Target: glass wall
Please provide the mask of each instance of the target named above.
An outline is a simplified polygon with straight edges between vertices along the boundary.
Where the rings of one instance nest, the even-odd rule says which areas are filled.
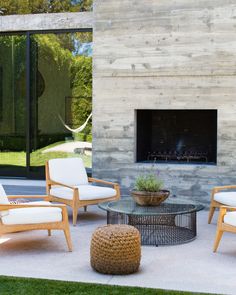
[[[25,14],[48,13],[68,12],[72,12],[91,11],[92,9],[93,0],[29,0],[0,0],[0,14],[2,15]]]
[[[26,94],[26,89],[25,85],[26,77],[26,35],[9,35],[7,36],[0,36],[0,175],[8,175],[9,173],[13,176],[18,174],[25,175],[26,171],[26,106],[25,102]]]
[[[91,142],[91,113],[92,83],[92,32],[64,32],[62,33],[46,33],[9,36],[1,36],[0,49],[0,157],[0,175],[13,175],[39,177],[44,176],[44,166],[47,159],[62,157],[83,157],[86,167],[91,167],[91,153],[92,149]]]
[[[76,129],[80,127],[84,123],[91,113],[92,81],[92,73],[91,50],[91,33],[64,33],[62,34],[35,34],[31,35],[31,83],[31,129],[30,144],[31,148],[30,155],[30,165],[32,173],[44,168],[45,161],[51,158],[63,157],[80,156],[81,154],[87,167],[91,167],[91,119],[85,129],[78,133]]]

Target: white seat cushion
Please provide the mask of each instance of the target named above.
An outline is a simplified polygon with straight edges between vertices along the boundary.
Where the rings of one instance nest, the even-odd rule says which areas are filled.
[[[87,200],[104,199],[115,196],[116,194],[116,190],[112,188],[96,186],[92,185],[79,185],[77,187],[79,191],[79,199],[82,200]],[[50,194],[56,197],[72,200],[70,199],[73,199],[73,190],[68,188],[62,187],[52,187],[51,191],[50,189]]]
[[[53,159],[49,160],[49,173],[50,179],[54,181],[72,186],[80,185],[84,184],[88,184],[88,179],[86,171],[83,162],[81,158],[60,158],[56,159]]]
[[[214,195],[214,200],[223,204],[230,206],[236,206],[236,192],[219,192]]]
[[[4,205],[9,204],[10,204],[10,203],[4,189],[2,185],[0,185],[0,204]],[[9,214],[9,211],[7,210],[3,211],[0,211],[0,217],[2,217]]]
[[[40,207],[36,208],[21,208],[13,209],[9,210],[9,214],[1,218],[4,225],[9,225],[32,224],[36,224],[52,222],[58,222],[62,221],[62,212],[61,208],[55,207],[50,207],[52,208],[46,207],[47,208]],[[52,203],[43,201],[41,202],[35,202],[23,203],[26,204],[45,205],[49,205]]]
[[[236,212],[227,212],[225,216],[224,217],[224,223],[234,226],[236,226]]]

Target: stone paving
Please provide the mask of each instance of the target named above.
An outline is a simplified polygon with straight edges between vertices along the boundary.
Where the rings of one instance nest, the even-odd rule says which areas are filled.
[[[211,225],[207,225],[207,211],[198,212],[198,234],[197,239],[189,243],[176,246],[158,247],[146,246],[142,248],[142,257],[140,271],[135,274],[123,276],[117,276],[105,275],[94,272],[90,266],[90,242],[92,233],[97,227],[106,223],[106,214],[96,206],[90,206],[87,213],[80,210],[78,225],[75,227],[71,226],[71,231],[74,249],[72,253],[68,253],[63,233],[54,231],[49,238],[46,231],[25,232],[0,236],[0,275],[42,278],[119,285],[139,286],[157,288],[226,294],[235,294],[236,284],[235,276],[236,254],[236,235],[225,233],[217,253],[213,253],[212,249],[216,226],[216,215]],[[37,193],[44,193],[43,182],[31,182],[31,189],[26,189],[27,183],[16,181],[17,186],[7,180],[2,180],[8,193],[18,192],[20,194],[36,192]],[[69,209],[70,221],[72,216]]]

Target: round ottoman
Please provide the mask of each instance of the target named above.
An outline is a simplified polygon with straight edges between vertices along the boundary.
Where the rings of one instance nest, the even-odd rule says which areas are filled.
[[[106,225],[108,226],[103,226],[96,229],[92,236],[91,244],[90,253],[91,264],[92,268],[101,273],[108,274],[127,274],[136,272],[139,268],[141,256],[141,243],[140,234],[138,230],[132,226],[126,225]]]

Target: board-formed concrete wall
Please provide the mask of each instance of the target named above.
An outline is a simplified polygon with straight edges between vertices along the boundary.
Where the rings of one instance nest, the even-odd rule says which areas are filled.
[[[136,175],[151,168],[150,164],[135,163],[135,109],[218,109],[218,149],[216,166],[196,165],[156,164],[154,169],[159,169],[161,177],[165,180],[165,186],[171,190],[172,194],[182,197],[200,201],[205,204],[209,203],[211,188],[216,185],[236,184],[236,32],[236,2],[231,0],[160,0],[95,0],[94,11],[94,53],[93,60],[94,64],[93,81],[94,90],[93,105],[93,176],[120,182],[124,195],[127,195]]]
[[[51,30],[74,29],[92,29],[93,25],[93,12],[79,12],[77,13],[46,13],[38,14],[18,15],[0,16],[0,32],[28,31],[47,30]]]
[[[231,0],[160,0],[94,0],[94,12],[10,16],[0,17],[0,31],[5,32],[15,31],[94,28],[94,61],[93,84],[94,89],[93,110],[93,175],[120,182],[122,186],[124,194],[128,194],[136,175],[144,170],[149,170],[151,165],[135,163],[135,109],[218,109],[218,166],[158,164],[154,169],[159,169],[167,187],[176,195],[208,203],[211,186],[236,183],[235,153],[236,139],[236,41],[235,35],[236,21],[236,2]]]

